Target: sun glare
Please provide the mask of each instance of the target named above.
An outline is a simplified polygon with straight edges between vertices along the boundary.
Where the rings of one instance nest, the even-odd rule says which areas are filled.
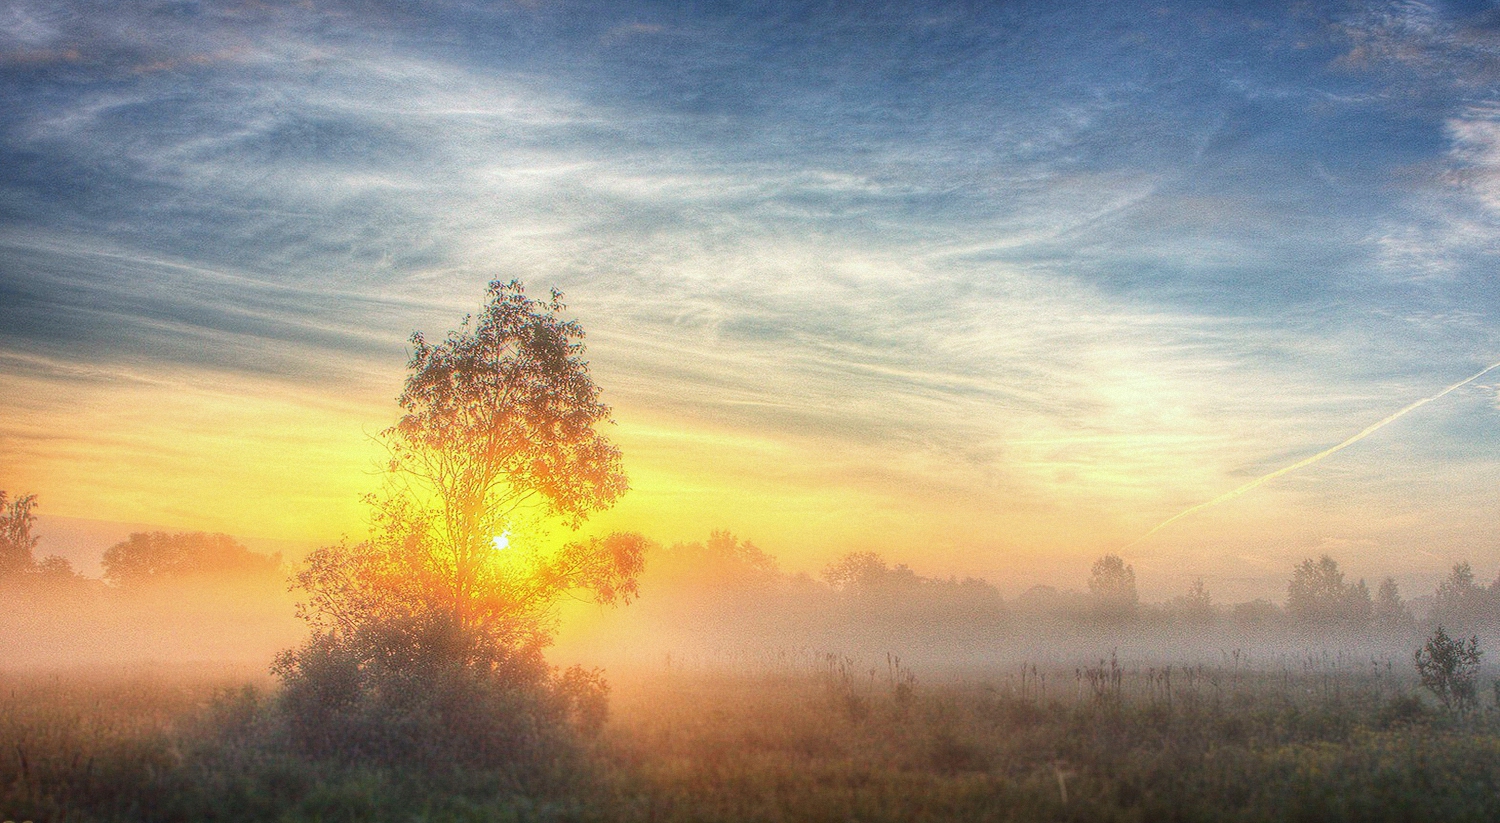
[[[509,545],[509,530],[507,529],[502,532],[502,534],[493,538],[494,549],[498,551],[506,549]]]

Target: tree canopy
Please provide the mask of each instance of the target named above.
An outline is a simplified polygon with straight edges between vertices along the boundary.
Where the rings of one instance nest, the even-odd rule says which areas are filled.
[[[408,377],[399,400],[404,415],[383,435],[390,452],[388,489],[370,500],[382,513],[383,540],[416,541],[432,588],[444,592],[454,616],[468,629],[478,628],[536,598],[509,589],[517,571],[496,562],[495,538],[509,541],[511,528],[555,517],[575,528],[592,513],[607,508],[629,488],[618,449],[597,429],[611,420],[584,358],[583,331],[578,322],[561,319],[562,295],[554,289],[546,302],[530,299],[518,281],[490,283],[486,307],[439,343],[431,343],[420,332],[413,335]],[[571,579],[555,563],[531,569],[532,577],[592,585],[629,595],[632,561],[626,560],[616,580],[599,577],[600,570],[581,561],[582,550],[569,549],[562,567],[594,570]]]
[[[440,517],[433,525],[435,538],[457,545],[484,535],[499,534],[506,520],[531,504],[576,526],[591,513],[608,507],[628,488],[619,450],[595,428],[609,421],[610,408],[602,402],[583,355],[583,330],[576,321],[564,321],[557,316],[565,307],[556,289],[546,303],[529,299],[518,281],[490,283],[486,308],[438,343],[429,343],[421,333],[413,334],[409,374],[399,402],[405,413],[385,435],[392,452],[390,470],[416,478],[435,494]]]
[[[1441,581],[1435,593],[1432,611],[1435,618],[1442,623],[1465,630],[1492,629],[1500,622],[1500,585],[1486,586],[1476,581],[1471,565],[1466,561],[1454,564],[1448,576]]]

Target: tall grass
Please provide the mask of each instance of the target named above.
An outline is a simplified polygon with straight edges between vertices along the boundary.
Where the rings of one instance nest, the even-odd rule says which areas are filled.
[[[1053,820],[1493,819],[1500,810],[1499,718],[1494,711],[1460,722],[1425,705],[1410,692],[1411,682],[1381,661],[1350,661],[1318,656],[1263,670],[1244,665],[1131,669],[1109,659],[1091,668],[1051,669],[1030,664],[1012,674],[921,685],[907,698],[901,681],[858,675],[859,662],[838,657],[818,676],[664,678],[622,693],[623,705],[610,735],[617,780],[614,808],[621,819],[684,820]]]
[[[1442,711],[1401,662],[1334,654],[1255,659],[1231,652],[1213,665],[1135,665],[1107,655],[1079,667],[1033,664],[962,676],[915,672],[897,657],[863,660],[843,655],[809,656],[803,665],[719,674],[667,668],[616,681],[611,718],[578,760],[554,763],[564,774],[545,787],[520,789],[496,771],[455,764],[449,771],[313,759],[286,747],[273,692],[232,673],[9,676],[0,679],[0,819],[48,821],[179,820],[872,820],[1500,820],[1500,712],[1493,704],[1461,716]]]

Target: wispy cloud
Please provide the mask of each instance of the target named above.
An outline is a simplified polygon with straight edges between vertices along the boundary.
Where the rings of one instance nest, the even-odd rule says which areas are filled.
[[[1422,6],[1370,6],[1353,15],[1111,10],[1092,15],[1037,8],[847,11],[719,7],[694,11],[638,3],[579,10],[442,3],[419,15],[336,3],[311,9],[237,4],[111,6],[14,3],[0,26],[0,253],[0,371],[42,381],[37,363],[86,362],[108,369],[196,369],[308,389],[398,378],[406,334],[450,327],[494,276],[563,287],[591,335],[591,357],[623,423],[672,430],[701,455],[706,430],[788,445],[774,460],[753,448],[745,466],[811,487],[850,483],[898,499],[903,489],[932,488],[996,509],[1092,511],[1117,539],[1280,459],[1339,439],[1352,421],[1379,418],[1388,395],[1493,359],[1497,295],[1488,278],[1500,137],[1473,71],[1492,57],[1470,23]]]

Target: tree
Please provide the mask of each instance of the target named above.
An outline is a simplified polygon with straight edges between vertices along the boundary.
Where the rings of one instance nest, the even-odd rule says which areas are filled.
[[[1493,623],[1495,610],[1492,605],[1493,594],[1481,585],[1476,583],[1472,568],[1468,562],[1464,561],[1454,565],[1449,574],[1438,586],[1433,603],[1433,615],[1438,622],[1457,627],[1476,628]]]
[[[406,414],[384,435],[390,452],[389,472],[401,485],[380,505],[413,528],[427,547],[455,618],[467,630],[489,623],[497,572],[493,540],[529,516],[558,517],[575,527],[594,512],[608,507],[628,489],[619,450],[595,429],[610,417],[583,357],[582,326],[557,316],[565,307],[556,289],[546,304],[529,299],[518,281],[490,283],[488,302],[477,321],[466,317],[462,328],[435,345],[414,333],[409,375],[399,402]]]
[[[1134,570],[1117,555],[1109,554],[1098,559],[1092,566],[1088,587],[1094,599],[1096,612],[1102,616],[1113,618],[1126,618],[1134,615],[1138,605],[1138,597]]]
[[[1216,617],[1216,611],[1211,597],[1201,577],[1195,579],[1189,588],[1186,594],[1175,598],[1172,605],[1183,620],[1196,623],[1211,622]]]
[[[1374,614],[1372,597],[1365,580],[1361,578],[1346,589],[1342,612],[1342,618],[1345,624],[1352,628],[1362,628],[1367,627],[1371,624]]]
[[[105,551],[102,561],[104,580],[119,586],[130,586],[176,578],[203,577],[271,579],[280,568],[280,557],[253,552],[228,535],[193,532],[171,534],[159,532],[135,533]]]
[[[36,502],[35,494],[21,496],[9,502],[5,491],[0,490],[0,578],[33,570],[35,565],[33,551],[40,538],[31,534],[36,517],[32,512]]]
[[[879,554],[869,551],[848,553],[824,568],[821,576],[835,590],[860,594],[870,594],[890,589],[913,588],[920,582],[915,573],[903,564],[892,569]]]
[[[34,571],[38,580],[53,584],[65,584],[79,582],[82,578],[73,568],[70,561],[60,555],[49,555],[35,565]]]
[[[1409,628],[1414,624],[1413,618],[1401,596],[1397,582],[1393,577],[1386,577],[1381,583],[1374,598],[1373,611],[1375,624],[1383,630],[1391,631]]]
[[[1348,628],[1361,628],[1369,624],[1373,608],[1368,588],[1363,580],[1353,584],[1346,583],[1336,561],[1326,554],[1317,560],[1307,559],[1295,567],[1288,589],[1287,613],[1295,621],[1307,627],[1327,627],[1336,625]]]
[[[1447,710],[1460,712],[1473,707],[1477,700],[1475,684],[1482,654],[1478,647],[1477,636],[1471,636],[1467,644],[1461,639],[1450,638],[1442,626],[1438,626],[1434,634],[1413,656],[1422,684],[1435,695]]]
[[[549,519],[575,528],[592,513],[610,506],[627,488],[619,450],[595,428],[610,419],[583,357],[582,328],[557,316],[565,308],[556,290],[547,302],[532,301],[514,281],[491,283],[484,311],[436,344],[415,333],[398,423],[381,435],[390,455],[384,491],[368,497],[374,515],[369,539],[321,548],[310,555],[296,582],[308,595],[298,612],[314,629],[308,644],[280,656],[277,667],[306,743],[342,751],[430,751],[437,760],[521,756],[518,741],[537,740],[535,725],[571,712],[596,718],[602,680],[583,669],[557,676],[540,653],[552,639],[557,599],[581,589],[603,603],[627,602],[635,593],[647,543],[639,535],[623,534],[572,542],[551,551],[536,534]]]

